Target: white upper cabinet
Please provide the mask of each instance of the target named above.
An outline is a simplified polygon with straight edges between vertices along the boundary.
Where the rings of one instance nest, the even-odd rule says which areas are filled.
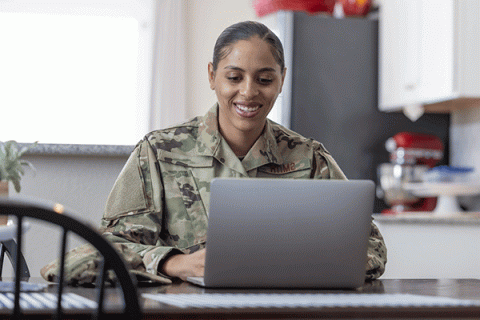
[[[442,112],[469,105],[480,104],[480,1],[476,0],[381,0],[380,5],[379,30],[379,109],[383,111],[397,111],[406,107],[423,106],[427,111]]]

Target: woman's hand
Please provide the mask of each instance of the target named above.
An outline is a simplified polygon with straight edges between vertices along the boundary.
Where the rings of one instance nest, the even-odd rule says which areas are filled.
[[[190,276],[204,276],[205,256],[206,249],[204,248],[191,254],[178,254],[172,256],[166,260],[162,267],[162,273],[169,276],[173,277],[177,277],[183,280]]]

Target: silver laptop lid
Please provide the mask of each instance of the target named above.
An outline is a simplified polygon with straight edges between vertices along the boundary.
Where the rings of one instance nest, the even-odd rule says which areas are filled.
[[[214,179],[211,183],[211,195],[204,284],[209,287],[253,287],[257,288],[280,287],[311,288],[345,288],[361,286],[364,282],[366,265],[367,249],[373,205],[375,184],[371,181],[365,180],[341,181],[337,180],[252,179]]]

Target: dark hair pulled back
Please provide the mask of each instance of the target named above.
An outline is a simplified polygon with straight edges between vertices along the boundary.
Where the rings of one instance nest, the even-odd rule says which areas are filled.
[[[232,25],[226,28],[219,36],[215,44],[213,55],[213,70],[216,70],[219,62],[229,54],[231,50],[231,45],[240,40],[247,40],[254,36],[256,36],[270,44],[272,53],[276,61],[280,65],[282,73],[286,65],[285,64],[284,53],[282,44],[278,37],[266,26],[261,23],[253,21],[244,21]]]

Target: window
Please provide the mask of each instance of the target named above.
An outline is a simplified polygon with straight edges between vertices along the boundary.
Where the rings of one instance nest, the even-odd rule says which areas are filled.
[[[0,127],[0,140],[15,140],[22,142],[85,144],[135,144],[148,130],[154,25],[154,0],[137,1],[115,0],[91,1],[56,0],[43,3],[34,1],[17,1],[0,2],[0,113],[3,121]]]

